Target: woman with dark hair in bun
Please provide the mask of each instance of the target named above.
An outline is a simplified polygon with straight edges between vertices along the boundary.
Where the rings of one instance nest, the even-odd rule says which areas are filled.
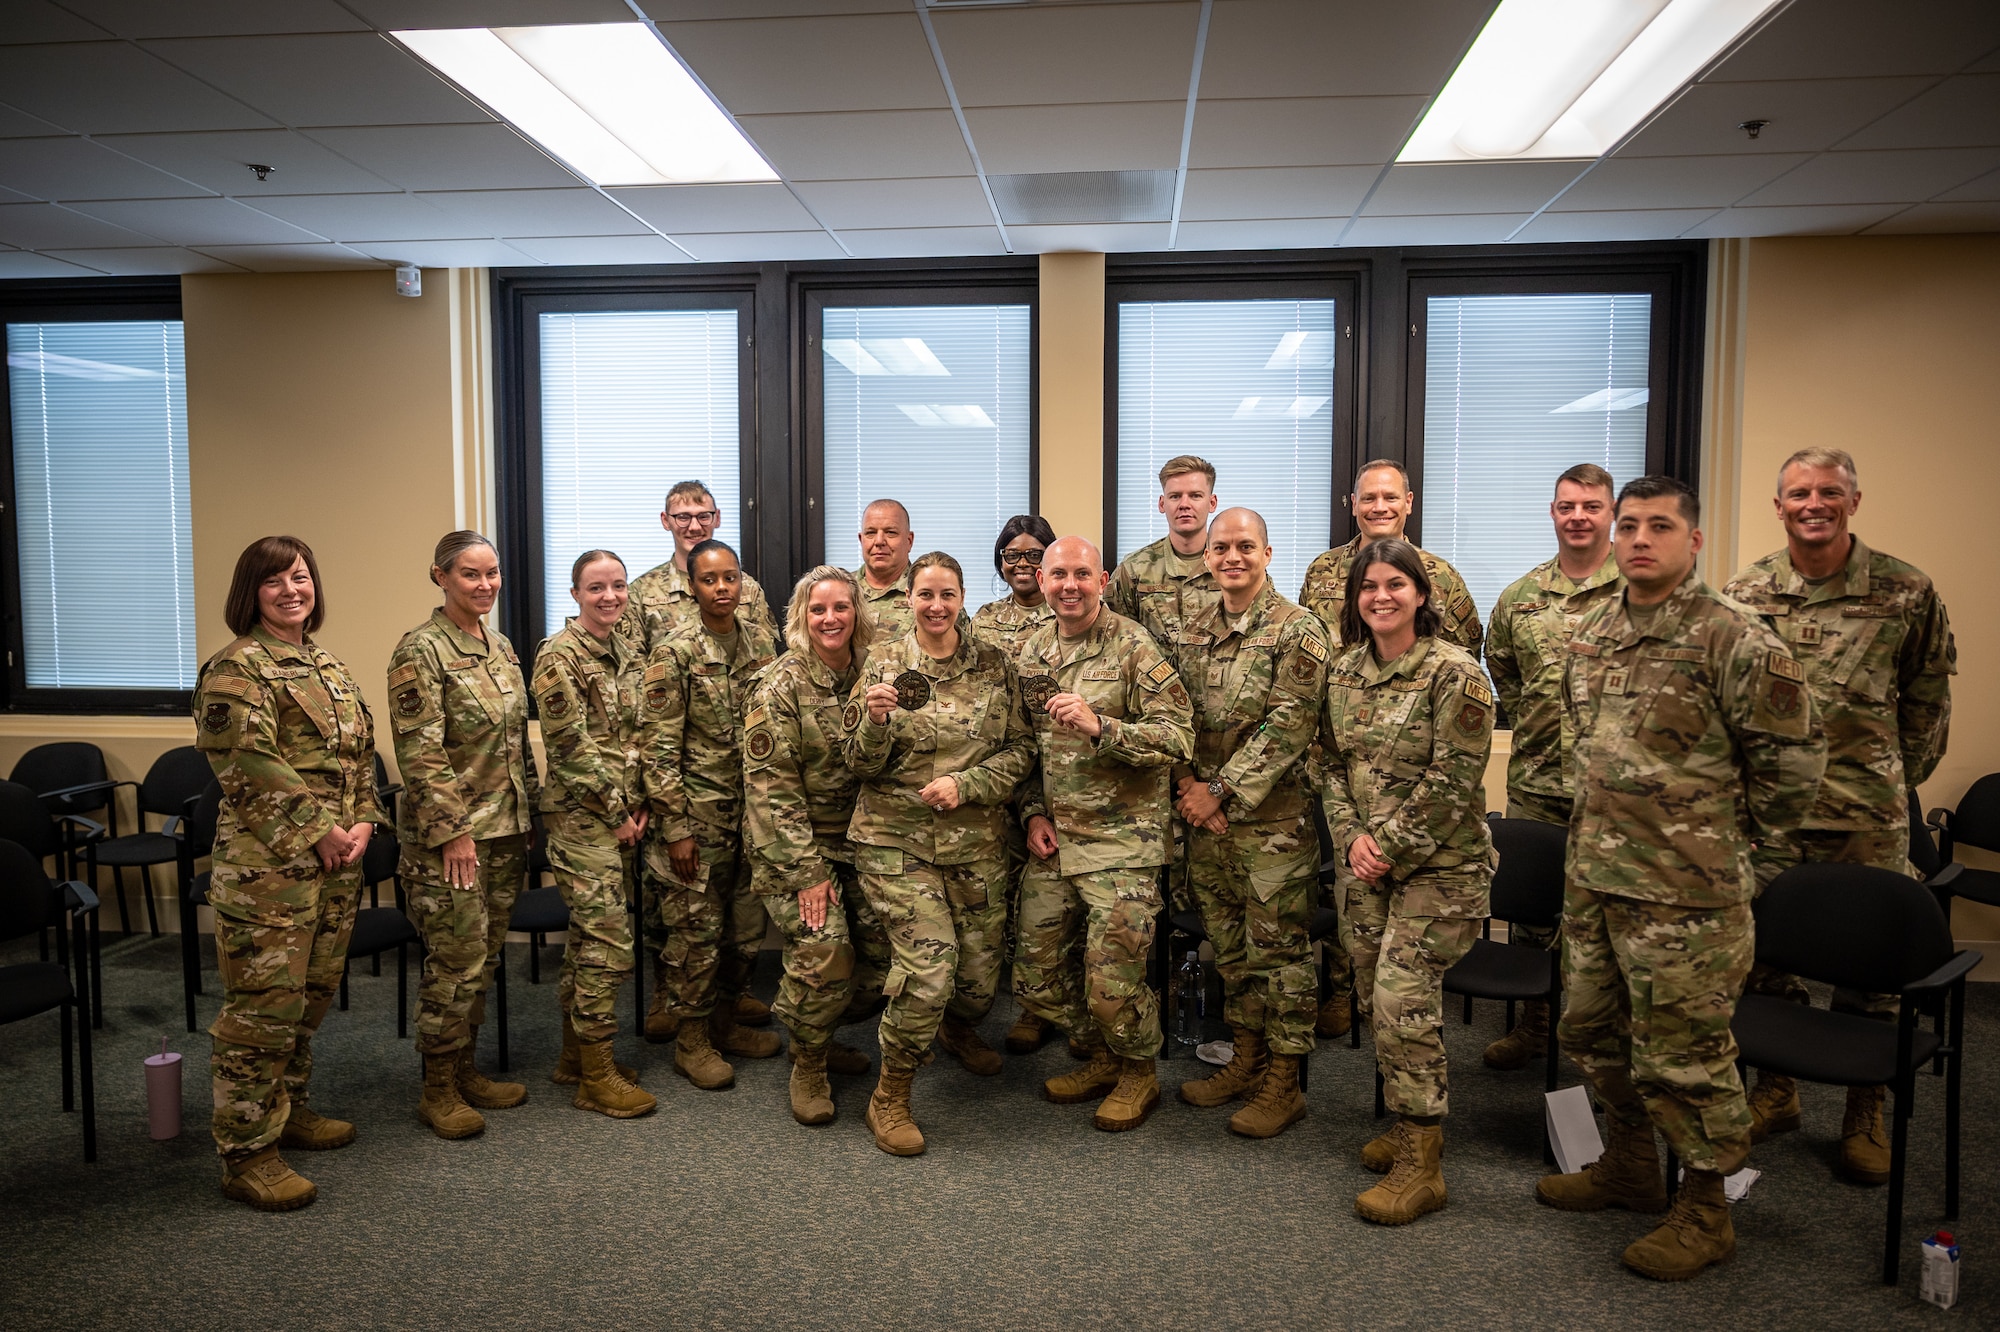
[[[1009,595],[982,605],[971,621],[972,634],[1014,656],[1027,634],[1053,616],[1038,582],[1042,553],[1056,538],[1050,524],[1039,515],[1014,515],[1004,524],[994,545],[994,568],[1010,589]]]

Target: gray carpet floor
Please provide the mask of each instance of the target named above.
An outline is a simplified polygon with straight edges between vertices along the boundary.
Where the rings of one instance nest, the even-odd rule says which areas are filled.
[[[1185,1054],[1162,1066],[1168,1099],[1141,1131],[1117,1136],[1092,1130],[1089,1106],[1055,1107],[1037,1097],[1037,1082],[1070,1064],[1058,1043],[981,1080],[945,1059],[919,1073],[914,1104],[930,1153],[900,1160],[876,1151],[860,1117],[871,1080],[836,1080],[841,1118],[821,1129],[798,1126],[785,1109],[786,1060],[741,1061],[734,1090],[704,1094],[672,1072],[668,1049],[619,1038],[662,1106],[651,1118],[620,1123],[576,1110],[546,1078],[557,1048],[551,948],[540,987],[527,984],[527,948],[512,948],[513,1070],[531,1089],[524,1107],[491,1113],[483,1137],[444,1143],[417,1123],[418,1058],[395,1034],[394,954],[379,978],[356,966],[350,1011],[332,1013],[318,1041],[314,1104],[360,1125],[351,1148],[291,1158],[321,1189],[316,1206],[267,1216],[222,1199],[205,1119],[207,1036],[183,1030],[176,939],[106,938],[106,1024],[98,1043],[100,1161],[82,1163],[79,1116],[61,1114],[53,1014],[0,1028],[0,1328],[835,1327],[1306,1326],[1451,1329],[1647,1326],[1846,1329],[1916,1325],[1948,1316],[1961,1326],[2000,1326],[1994,1131],[2000,1090],[2000,987],[1974,987],[1969,1024],[1962,1215],[1953,1227],[1967,1253],[1961,1303],[1949,1316],[1917,1300],[1917,1240],[1942,1223],[1942,1080],[1919,1081],[1900,1288],[1878,1283],[1886,1191],[1854,1188],[1831,1176],[1841,1093],[1807,1088],[1805,1131],[1771,1140],[1751,1157],[1764,1175],[1734,1212],[1739,1255],[1687,1285],[1658,1285],[1625,1272],[1617,1253],[1653,1223],[1624,1213],[1565,1215],[1532,1200],[1541,1165],[1541,1069],[1498,1075],[1477,1060],[1503,1019],[1497,1004],[1447,1026],[1455,1083],[1445,1162],[1451,1205],[1407,1228],[1377,1229],[1352,1215],[1352,1198],[1373,1182],[1355,1156],[1372,1133],[1372,1054],[1340,1043],[1313,1058],[1309,1117],[1276,1141],[1247,1142],[1224,1132],[1225,1111],[1198,1111],[1172,1098],[1171,1086],[1202,1069]],[[164,1036],[186,1056],[185,1133],[166,1143],[147,1138],[141,1060]],[[1013,1010],[1004,998],[983,1029],[996,1046]],[[776,959],[767,953],[757,988],[769,997]],[[874,1055],[870,1025],[842,1033]],[[0,966],[33,956],[19,944],[0,949]],[[200,1021],[216,1012],[212,971]]]

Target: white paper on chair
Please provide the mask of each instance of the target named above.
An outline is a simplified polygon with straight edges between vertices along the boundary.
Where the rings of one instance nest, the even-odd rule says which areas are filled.
[[[1762,1175],[1759,1170],[1745,1166],[1724,1179],[1726,1201],[1733,1204],[1741,1201],[1747,1194],[1751,1186]],[[1685,1172],[1682,1168],[1677,1176],[1677,1181],[1684,1180]]]
[[[1581,1084],[1546,1094],[1546,1116],[1548,1133],[1560,1173],[1575,1173],[1601,1156],[1603,1146],[1587,1089]]]

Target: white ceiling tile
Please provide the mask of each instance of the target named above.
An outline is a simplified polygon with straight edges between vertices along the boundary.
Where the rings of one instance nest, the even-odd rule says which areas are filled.
[[[1189,170],[1180,214],[1184,220],[1238,220],[1264,218],[1345,218],[1355,210],[1380,171],[1371,165],[1346,167],[1217,169]]]
[[[2000,145],[2000,74],[1979,74],[1948,79],[1839,144],[1842,148],[1898,148]]]
[[[493,118],[398,45],[375,33],[200,38],[147,42],[145,49],[290,126],[389,125],[486,122]]]
[[[1936,202],[1981,202],[2000,201],[2000,171],[1994,171],[1937,196]]]
[[[1405,216],[1429,213],[1461,213],[1531,211],[1541,206],[1582,172],[1587,164],[1574,162],[1410,164],[1394,166],[1369,202],[1366,212],[1372,216]]]
[[[999,255],[1005,253],[998,230],[989,224],[983,227],[900,228],[842,231],[840,238],[856,258],[907,258]]]
[[[734,114],[948,107],[948,102],[927,41],[913,9],[894,14],[661,24],[661,32],[725,106]]]
[[[683,232],[773,232],[817,230],[819,225],[782,184],[728,184],[636,187],[611,190],[611,195],[659,230],[671,235]]]
[[[1291,98],[1198,101],[1190,153],[1190,166],[1199,167],[1379,164],[1392,159],[1415,124],[1427,100],[1419,96]]]
[[[387,191],[395,188],[391,183],[348,162],[332,150],[293,131],[279,129],[195,133],[100,136],[98,143],[213,191],[251,199],[264,195]],[[267,180],[260,182],[248,167],[254,162],[275,168]]]
[[[1436,93],[1493,8],[1493,0],[1400,0],[1392,5],[1375,0],[1221,0],[1215,6],[1204,58],[1200,96],[1227,98],[1357,96]]]
[[[958,11],[933,10],[932,21],[962,107],[1185,99],[1192,67],[1199,4],[1183,3],[975,8]]]
[[[63,128],[5,105],[0,105],[0,138],[61,136],[66,132]]]
[[[1916,5],[1869,0],[1816,0],[1790,6],[1724,63],[1711,80],[1794,79],[1881,75],[1950,73],[2000,43],[2000,7],[1987,0],[1932,0]]]
[[[1987,202],[1929,203],[1920,204],[1896,214],[1868,229],[1865,234],[1955,234],[2000,232],[2000,201]]]
[[[837,243],[823,231],[787,231],[783,232],[746,232],[681,235],[672,238],[701,261],[761,261],[835,259],[847,257]]]
[[[1930,81],[1920,78],[1858,78],[1706,84],[1695,84],[1620,150],[1619,157],[1808,152],[1823,151],[1922,91]],[[1768,121],[1753,141],[1738,126],[1754,118]]]
[[[138,275],[237,272],[244,271],[241,267],[211,256],[183,248],[151,246],[137,248],[66,250],[48,251],[53,257],[88,266],[113,275]]]
[[[825,226],[831,229],[908,227],[920,228],[991,225],[993,213],[976,176],[943,178],[824,182],[795,185],[800,197]]]
[[[1325,219],[1297,219],[1182,222],[1175,239],[1174,251],[1291,249],[1331,247],[1336,244],[1347,219],[1342,217]]]
[[[2000,148],[1915,150],[1896,152],[1838,152],[1822,154],[1740,202],[1749,206],[1918,202],[1982,176],[2000,164]]]
[[[282,196],[243,200],[247,204],[306,230],[339,242],[366,239],[456,239],[466,237],[469,229],[463,219],[450,216],[419,197],[403,193],[371,193],[363,194]]]
[[[348,7],[383,30],[438,28],[518,26],[573,23],[633,22],[631,10],[620,0],[347,0]]]
[[[1358,218],[1344,240],[1345,246],[1399,246],[1493,244],[1502,242],[1528,218],[1528,213],[1412,216],[1370,216]]]
[[[574,189],[432,193],[419,196],[446,216],[455,218],[476,233],[502,237],[599,236],[646,233],[649,227],[593,189]]]
[[[30,249],[136,247],[157,243],[157,239],[53,204],[0,204],[0,242]]]
[[[1551,205],[1552,212],[1697,208],[1711,209],[1728,206],[1810,159],[1807,154],[1760,154],[1756,155],[1624,158],[1604,159]]]
[[[128,132],[256,128],[272,126],[271,119],[229,98],[136,47],[122,42],[94,42],[56,45],[0,47],[0,87],[8,104],[76,133],[101,134]]]
[[[50,200],[189,197],[209,194],[203,188],[132,160],[85,138],[70,137],[47,139],[0,139],[0,179],[19,191]]]
[[[1007,233],[1017,253],[1027,254],[1078,251],[1112,253],[1142,253],[1165,250],[1170,228],[1167,223],[1106,223],[1089,224],[1010,226]]]
[[[965,113],[983,167],[988,174],[1109,170],[1168,169],[1178,167],[1185,102],[1153,102],[972,109]]]
[[[77,211],[154,236],[176,246],[205,247],[218,245],[307,243],[322,240],[321,236],[271,217],[230,199],[206,198],[135,201],[107,201],[76,204]]]
[[[309,137],[390,183],[403,188],[425,190],[556,187],[577,185],[577,177],[505,124],[396,127],[361,127],[314,130]]]
[[[111,35],[102,28],[45,0],[10,0],[4,5],[0,5],[0,44],[65,42],[101,39]]]
[[[413,263],[428,267],[493,267],[530,266],[532,262],[525,253],[497,240],[469,238],[458,240],[402,240],[354,243],[351,247],[382,261],[395,264]]]
[[[203,252],[254,272],[324,271],[338,269],[382,269],[384,283],[393,281],[384,262],[341,246],[326,244],[299,245],[202,246]]]
[[[1842,205],[1724,209],[1684,233],[1690,239],[1857,233],[1899,211],[1900,205]]]
[[[798,17],[875,12],[909,12],[910,0],[639,0],[640,6],[650,17],[663,22],[704,19]]]
[[[1520,242],[1563,243],[1672,239],[1717,212],[1714,208],[1690,208],[1587,212],[1547,212],[1537,218],[1513,238]]]
[[[16,279],[62,277],[94,277],[103,275],[104,270],[84,266],[25,251],[0,252],[0,279]]]
[[[739,124],[777,170],[789,180],[875,179],[902,176],[943,176],[967,173],[973,168],[955,117],[947,110],[852,112],[805,115],[764,115],[740,117]]]
[[[652,264],[687,263],[690,256],[659,235],[648,234],[635,236],[593,236],[508,238],[508,243],[538,263],[555,265]]]
[[[128,39],[274,33],[365,31],[368,26],[333,0],[212,0],[177,0],[164,4],[156,0],[64,0],[66,7],[119,36]]]

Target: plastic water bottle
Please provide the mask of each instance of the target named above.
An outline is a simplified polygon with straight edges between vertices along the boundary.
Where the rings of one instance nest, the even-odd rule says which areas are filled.
[[[1920,1298],[1947,1310],[1955,1305],[1958,1289],[1960,1250],[1951,1232],[1942,1230],[1923,1241],[1921,1249],[1922,1260]]]
[[[1202,1040],[1202,1020],[1205,1003],[1205,974],[1197,952],[1190,950],[1176,973],[1176,996],[1174,1010],[1173,1036],[1177,1044],[1188,1047],[1196,1046]]]

